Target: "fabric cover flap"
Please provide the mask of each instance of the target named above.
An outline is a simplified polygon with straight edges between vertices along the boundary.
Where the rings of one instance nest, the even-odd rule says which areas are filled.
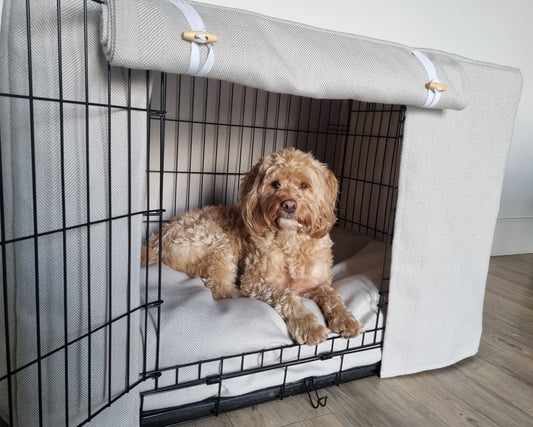
[[[481,337],[484,297],[492,240],[497,217],[505,166],[522,85],[521,73],[515,69],[465,61],[463,65],[471,88],[476,95],[463,111],[433,111],[407,107],[402,152],[392,250],[389,300],[381,372],[382,378],[444,367],[477,353]]]
[[[270,91],[327,99],[355,99],[363,101],[423,106],[428,98],[428,73],[409,47],[348,34],[325,30],[244,11],[200,3],[189,2],[204,21],[206,31],[218,35],[218,41],[213,45],[214,64],[207,77],[233,82]],[[181,74],[187,74],[191,57],[191,42],[182,39],[182,32],[192,29],[182,11],[170,0],[110,0],[103,6],[102,23],[102,44],[110,65],[139,69],[149,69]],[[423,51],[435,67],[440,81],[447,87],[435,108],[461,110],[467,105],[468,93],[464,83],[462,67],[458,57],[437,51]],[[208,53],[207,44],[199,44],[200,62],[204,64]]]

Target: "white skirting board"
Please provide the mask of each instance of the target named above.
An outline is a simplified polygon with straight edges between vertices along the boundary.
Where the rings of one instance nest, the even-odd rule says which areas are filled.
[[[527,217],[525,218],[499,218],[496,223],[491,253],[492,256],[508,255],[529,253],[533,253],[533,217]]]

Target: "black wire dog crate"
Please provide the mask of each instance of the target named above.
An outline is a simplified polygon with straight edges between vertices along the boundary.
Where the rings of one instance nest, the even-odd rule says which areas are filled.
[[[260,90],[228,82],[178,75],[121,69],[104,64],[93,43],[97,4],[90,1],[74,12],[58,4],[54,14],[43,16],[35,3],[18,4],[21,35],[1,69],[18,67],[17,78],[0,79],[1,120],[0,125],[0,241],[1,255],[0,384],[1,418],[10,425],[86,424],[119,402],[141,400],[141,424],[163,425],[308,391],[314,406],[326,404],[316,389],[379,372],[379,357],[383,341],[401,144],[405,107],[347,100],[316,99]],[[167,289],[165,280],[176,281],[160,262],[145,269],[138,267],[142,240],[179,212],[211,204],[235,204],[240,180],[260,157],[289,146],[310,152],[327,164],[339,179],[338,222],[334,230],[336,263],[346,262],[373,242],[379,242],[377,275],[374,279],[373,317],[366,323],[364,335],[350,341],[335,336],[312,348],[274,339],[268,346],[240,350],[238,337],[218,354],[209,353],[189,361],[191,350],[210,338],[181,332],[171,327],[195,323],[195,319],[168,321],[172,312],[166,310],[180,286]],[[55,29],[43,38],[40,25],[50,25]],[[358,274],[365,275],[364,256],[359,261]],[[139,99],[132,92],[133,85],[146,95]]]
[[[12,219],[2,210],[2,224],[4,360],[7,367],[1,378],[6,404],[4,415],[8,421],[20,405],[19,396],[38,402],[35,418],[47,424],[50,400],[61,406],[65,419],[72,417],[72,407],[81,408],[70,390],[82,388],[86,417],[92,418],[144,379],[153,378],[141,394],[143,403],[173,392],[186,395],[189,388],[205,384],[216,389],[214,396],[201,401],[155,409],[142,408],[142,424],[157,425],[206,415],[306,391],[379,372],[379,362],[345,369],[342,360],[348,355],[378,349],[382,346],[384,310],[387,298],[389,245],[392,237],[398,165],[404,116],[404,107],[343,100],[321,100],[267,92],[220,81],[174,75],[145,75],[147,89],[153,79],[151,103],[142,109],[113,104],[111,84],[106,102],[97,103],[31,95],[2,94],[3,99],[29,107],[28,137],[23,146],[32,156],[27,222],[32,226],[23,235],[8,231]],[[148,225],[141,234],[145,237],[177,213],[209,204],[234,204],[241,176],[262,156],[289,146],[312,152],[322,161],[327,162],[339,179],[338,229],[356,230],[359,235],[385,242],[379,287],[380,298],[375,324],[366,325],[366,332],[357,345],[333,336],[326,343],[307,350],[294,344],[168,366],[160,365],[159,354],[170,350],[161,348],[157,323],[166,296],[161,294],[161,273],[150,273],[160,285],[152,296],[147,289],[138,293],[129,288],[132,271],[139,270],[130,253],[139,250],[140,241],[132,238],[140,223],[131,220],[144,214]],[[130,124],[132,111],[149,116],[147,142],[146,209],[138,211],[130,207],[124,212],[100,211],[91,203],[92,193],[100,191],[111,201],[115,195],[111,187],[117,182],[124,183],[126,206],[131,205],[132,157],[131,139],[115,154],[112,123],[114,112],[123,113]],[[16,254],[20,251],[34,262],[28,272],[31,285],[23,303],[40,314],[32,320],[29,351],[22,359],[13,338],[16,334],[11,305],[17,307],[18,282],[11,279],[10,270],[16,268]],[[70,199],[67,169],[71,168],[64,110],[73,108],[84,114],[87,142],[81,163],[85,193]],[[282,383],[238,396],[223,396],[223,381],[282,370]],[[48,124],[56,137],[45,142],[31,136],[41,103],[52,104],[57,111],[53,121]],[[333,373],[287,381],[290,368],[311,363],[332,363],[336,363]],[[103,158],[93,158],[90,113],[106,116]],[[145,341],[140,373],[125,375],[134,369],[134,331],[132,317],[139,315]],[[40,287],[57,286],[54,296],[60,303],[60,315],[49,317]],[[57,152],[56,164],[41,165],[38,160],[44,145]],[[57,215],[50,226],[41,224],[40,203],[49,203],[48,208]],[[78,203],[83,200],[83,221],[71,223],[69,203]],[[108,259],[107,269],[96,276],[89,266],[98,256]],[[78,307],[71,305],[73,297],[70,287],[73,280],[82,290]],[[37,386],[18,395],[15,386],[29,378]],[[121,243],[127,244],[127,256],[114,258],[114,252]],[[114,155],[124,158],[123,169],[115,172]],[[104,374],[93,366],[99,362],[114,367]],[[104,306],[94,310],[95,300],[104,292]],[[3,201],[9,195],[5,177],[2,183]],[[155,335],[149,335],[148,324],[155,318]],[[116,382],[115,366],[122,364],[120,381]],[[43,173],[52,186],[40,188]],[[102,182],[95,183],[92,173],[103,173]],[[314,405],[323,404],[325,399],[312,395]],[[259,357],[261,363],[248,367],[249,360]],[[97,392],[105,396],[102,402],[91,396]],[[170,372],[174,381],[162,380]],[[52,262],[42,252],[54,254]],[[75,265],[77,274],[69,274]],[[109,69],[110,83],[114,71]],[[125,387],[121,394],[116,387]]]
[[[474,61],[451,54],[318,29],[234,9],[181,0],[3,0],[0,37],[0,419],[10,425],[166,425],[308,391],[313,406],[325,405],[326,397],[317,389],[378,372],[386,378],[450,365],[477,353],[481,334],[485,283],[506,160],[522,83],[520,70]],[[349,341],[333,335],[317,346],[294,345],[281,318],[267,305],[247,297],[216,301],[198,278],[190,278],[158,262],[141,269],[141,242],[178,212],[211,204],[234,204],[240,180],[259,158],[287,146],[311,152],[330,167],[339,180],[338,221],[332,232],[335,260],[333,285],[365,327],[365,333]],[[214,33],[219,39],[214,48],[205,45]],[[303,301],[320,318],[320,309]],[[210,80],[185,74],[209,76]]]

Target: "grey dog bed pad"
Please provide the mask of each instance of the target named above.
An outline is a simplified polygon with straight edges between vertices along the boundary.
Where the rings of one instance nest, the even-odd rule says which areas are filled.
[[[180,384],[198,378],[198,366],[195,362],[226,357],[221,368],[219,360],[202,363],[202,375],[218,374],[221,369],[225,373],[261,366],[278,363],[280,359],[280,347],[289,346],[294,344],[283,321],[273,308],[258,300],[246,298],[215,300],[200,278],[191,278],[162,264],[161,269],[161,295],[164,302],[161,308],[160,347],[159,367],[164,369],[180,365],[193,364],[188,368],[183,366],[177,374],[175,369],[165,370],[159,380],[159,387],[175,385],[177,376]],[[366,330],[374,329],[384,316],[376,316],[379,299],[378,287],[382,274],[385,245],[350,231],[334,230],[332,234],[335,261],[333,285],[354,315],[365,323]],[[284,368],[224,381],[221,388],[221,396],[233,396],[308,377],[332,373],[339,369],[340,357],[325,361],[315,361],[289,367],[286,379]],[[146,396],[144,404],[147,410],[181,405],[216,396],[218,392],[218,384],[197,386],[184,390],[176,390]],[[343,358],[343,369],[377,363],[381,357],[381,349],[377,349],[349,354]],[[283,361],[314,355],[317,348],[303,345],[300,349],[296,346],[283,350]],[[157,262],[148,265],[148,294],[157,292]],[[151,311],[147,336],[142,338],[148,346],[156,345],[155,311]],[[333,342],[334,350],[361,346],[363,336],[350,340],[338,339]],[[315,302],[304,299],[305,305],[325,324],[322,314]],[[328,341],[318,346],[318,353],[332,351],[332,341]],[[266,352],[251,354],[243,358],[241,354],[259,351],[266,349],[274,349]],[[375,337],[372,331],[372,337],[364,336],[365,344]],[[381,331],[376,338],[381,340]],[[144,270],[140,277],[146,277]]]

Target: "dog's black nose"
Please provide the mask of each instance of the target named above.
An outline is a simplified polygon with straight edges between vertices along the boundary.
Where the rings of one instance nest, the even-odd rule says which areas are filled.
[[[281,205],[282,208],[284,212],[288,214],[292,214],[296,211],[297,207],[297,202],[291,199],[286,199],[288,200],[283,201]]]

